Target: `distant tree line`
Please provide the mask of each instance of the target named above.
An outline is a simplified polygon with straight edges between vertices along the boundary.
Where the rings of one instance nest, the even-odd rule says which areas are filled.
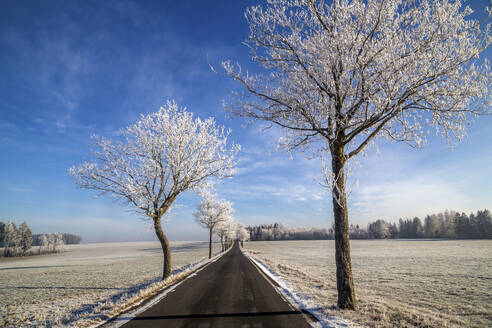
[[[490,211],[485,208],[469,215],[452,211],[446,211],[441,213],[426,215],[423,221],[417,217],[410,219],[401,219],[397,222],[389,222],[380,219],[369,223],[366,229],[355,224],[350,226],[350,239],[382,239],[445,238],[468,239],[492,239],[492,216]],[[334,239],[334,229],[314,228],[298,227],[289,229],[278,223],[267,225],[263,225],[247,227],[247,229],[250,234],[250,240],[255,241],[282,240],[313,240]]]
[[[268,225],[250,226],[246,228],[249,232],[251,241],[287,240],[313,240],[332,239],[334,238],[333,229],[306,227],[287,228],[278,223]]]
[[[33,235],[31,230],[28,226],[26,222],[21,223],[18,228],[11,220],[6,223],[0,221],[0,248],[4,249],[0,252],[0,256],[8,257],[32,255],[35,255],[47,253],[60,252],[65,250],[64,244],[77,244],[81,242],[81,237],[76,235],[64,233],[40,234]],[[32,249],[32,246],[38,246],[36,250]]]
[[[492,239],[492,216],[489,210],[485,209],[469,215],[452,211],[447,211],[436,214],[426,215],[423,221],[417,217],[410,219],[400,219],[397,224],[380,220],[370,223],[365,231],[351,225],[351,233],[355,234],[353,238],[366,239],[407,238],[446,238],[469,239]]]
[[[62,239],[64,243],[64,244],[68,245],[73,244],[80,244],[82,240],[82,237],[78,235],[67,233],[62,233]],[[32,245],[35,246],[39,246],[42,244],[41,241],[43,234],[34,234],[33,236],[33,240]]]

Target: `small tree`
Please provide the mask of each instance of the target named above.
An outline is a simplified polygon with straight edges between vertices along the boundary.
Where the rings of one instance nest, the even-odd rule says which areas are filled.
[[[216,199],[214,195],[207,195],[203,200],[197,207],[197,211],[194,215],[198,223],[209,230],[209,258],[213,257],[212,256],[212,240],[213,232],[216,226],[221,223],[230,220],[232,215],[234,211],[231,203],[225,200],[219,199],[221,200]]]
[[[233,222],[232,218],[228,219],[228,220],[221,222],[217,225],[215,229],[216,233],[219,237],[220,239],[222,252],[226,250],[226,241],[228,233],[232,228]]]
[[[407,143],[414,147],[422,146],[430,126],[448,138],[463,136],[469,118],[489,112],[491,79],[487,62],[481,68],[473,62],[491,41],[490,25],[481,32],[480,23],[466,18],[472,12],[468,7],[461,11],[461,1],[407,0],[337,0],[329,1],[305,0],[269,0],[266,8],[255,6],[245,11],[251,34],[246,41],[253,59],[269,72],[263,75],[244,74],[229,62],[222,63],[228,75],[241,84],[246,92],[243,98],[239,92],[236,101],[226,106],[240,116],[266,121],[284,129],[285,135],[280,144],[289,151],[300,148],[308,148],[321,157],[328,153],[331,158],[324,167],[327,184],[331,191],[335,226],[335,248],[338,306],[344,309],[355,309],[356,303],[350,256],[348,212],[346,192],[346,166],[349,160],[362,152],[379,137]]]
[[[55,244],[56,246],[55,239],[56,238],[55,234],[51,233],[52,234],[47,234],[47,248],[48,252],[56,252],[56,251]]]
[[[53,240],[54,246],[53,245],[54,252],[61,252],[65,250],[65,244],[63,238],[63,234],[59,232],[56,233],[52,235],[54,236]]]
[[[23,222],[19,227],[20,243],[20,247],[22,251],[22,255],[25,255],[27,251],[31,248],[32,242],[32,233],[26,222]]]
[[[225,235],[225,240],[226,248],[227,248],[231,247],[234,241],[237,237],[237,224],[236,222],[232,222],[230,226]]]
[[[42,234],[40,237],[40,243],[38,251],[39,255],[40,254],[42,253],[43,249],[47,249],[49,252],[49,242],[46,234]]]
[[[424,233],[422,222],[419,217],[415,217],[412,222],[412,229],[414,236],[414,238],[419,238],[423,237]]]
[[[368,232],[370,236],[370,238],[379,239],[385,239],[389,237],[390,235],[390,229],[389,231],[390,226],[388,223],[383,220],[378,220],[369,224],[368,227]]]
[[[14,256],[16,252],[16,245],[18,245],[19,244],[18,239],[18,231],[16,226],[12,221],[8,221],[5,231],[5,238],[4,255],[7,256]]]
[[[173,204],[178,195],[187,190],[203,190],[210,186],[211,178],[220,178],[231,177],[234,173],[235,155],[240,149],[239,145],[227,146],[227,138],[230,132],[221,127],[217,127],[213,117],[205,120],[193,118],[193,114],[181,109],[173,102],[168,102],[165,107],[161,107],[158,112],[141,117],[140,121],[122,130],[124,141],[114,142],[105,138],[94,137],[95,143],[94,161],[85,163],[70,170],[80,187],[107,193],[130,204],[142,215],[152,220],[157,237],[160,241],[163,253],[163,279],[171,274],[171,254],[168,240],[162,229],[161,219]]]
[[[250,236],[249,232],[248,231],[244,226],[244,225],[238,223],[237,225],[236,238],[241,242],[241,246],[243,246],[244,241],[245,241],[249,240]]]

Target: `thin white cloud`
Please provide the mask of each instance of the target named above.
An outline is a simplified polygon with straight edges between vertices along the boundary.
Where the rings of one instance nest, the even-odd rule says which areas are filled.
[[[403,217],[423,216],[427,214],[440,212],[446,209],[453,209],[460,210],[469,209],[471,204],[471,200],[466,193],[455,185],[439,177],[430,175],[421,175],[408,178],[395,180],[377,184],[364,185],[354,191],[352,198],[349,202],[351,217],[360,222],[382,218],[382,219],[393,220]]]
[[[300,201],[304,202],[313,201],[319,201],[327,198],[325,191],[321,186],[314,183],[295,183],[289,182],[288,178],[277,177],[271,176],[269,181],[264,181],[261,183],[246,183],[243,181],[236,181],[219,186],[220,193],[229,198],[241,200],[260,200],[264,201],[271,200],[281,201],[289,203]]]

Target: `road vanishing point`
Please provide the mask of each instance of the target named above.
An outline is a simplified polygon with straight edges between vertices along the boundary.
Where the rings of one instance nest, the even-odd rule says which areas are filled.
[[[308,322],[309,318],[300,310],[294,308],[282,297],[268,280],[242,252],[236,242],[231,250],[218,259],[174,287],[157,303],[139,314],[120,327],[126,328],[147,327],[191,327],[196,328],[219,327],[234,328],[289,327],[302,328],[311,326]],[[131,319],[122,316],[115,321]]]

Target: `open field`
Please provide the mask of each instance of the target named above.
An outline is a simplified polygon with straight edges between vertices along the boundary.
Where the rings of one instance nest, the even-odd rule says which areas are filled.
[[[359,305],[359,312],[335,310],[336,302],[335,258],[334,241],[293,241],[249,242],[244,245],[246,249],[252,256],[271,268],[277,275],[289,284],[301,297],[311,299],[313,308],[321,306],[327,315],[340,316],[370,327],[492,327],[492,241],[447,241],[374,240],[370,241],[352,241],[351,246],[353,271]]]
[[[21,321],[28,327],[30,322],[38,324],[43,321],[47,327],[63,318],[76,317],[99,302],[111,299],[117,303],[120,293],[154,282],[162,273],[162,251],[158,242],[136,242],[132,243],[113,243],[70,245],[69,252],[21,258],[0,259],[0,326],[4,326],[6,322]],[[208,242],[171,242],[173,261],[171,266],[174,270],[208,257]],[[214,244],[214,252],[220,251],[220,245]]]

